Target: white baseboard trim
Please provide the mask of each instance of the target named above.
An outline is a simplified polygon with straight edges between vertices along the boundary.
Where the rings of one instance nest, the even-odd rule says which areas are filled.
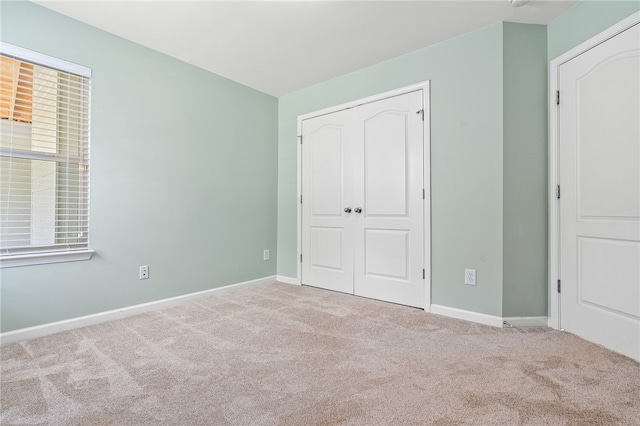
[[[300,285],[300,284],[297,279],[298,278],[290,277],[286,276],[276,275],[276,281],[283,283],[296,285]]]
[[[513,327],[548,327],[548,316],[539,316],[537,317],[503,317],[503,325],[505,321]]]
[[[498,327],[503,327],[503,321],[501,317],[478,313],[474,312],[440,305],[432,304],[431,307],[431,313],[450,317],[487,325]]]
[[[432,304],[431,307],[431,313],[483,324],[498,327],[544,327],[548,326],[548,317],[544,316],[532,317],[501,317],[478,313],[445,306]]]
[[[189,301],[208,297],[235,290],[272,283],[276,281],[276,276],[270,276],[253,280],[174,297],[127,307],[69,319],[11,331],[0,334],[0,345],[8,344],[20,341],[53,334],[64,331],[118,319],[183,303]]]

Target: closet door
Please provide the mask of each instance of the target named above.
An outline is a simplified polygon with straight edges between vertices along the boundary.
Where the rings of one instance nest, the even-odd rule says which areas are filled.
[[[352,110],[345,110],[302,121],[302,135],[303,139],[302,154],[302,256],[302,284],[353,294],[354,215],[352,211],[353,191],[353,157]]]
[[[355,109],[354,197],[355,235],[355,294],[361,296],[417,307],[424,307],[424,296],[425,288],[423,276],[424,254],[423,144],[423,94],[418,91],[363,105]]]
[[[640,361],[640,23],[601,43],[560,66],[559,81],[560,101],[559,108],[559,174],[562,191],[560,201],[560,269],[561,273],[560,326],[570,332]]]

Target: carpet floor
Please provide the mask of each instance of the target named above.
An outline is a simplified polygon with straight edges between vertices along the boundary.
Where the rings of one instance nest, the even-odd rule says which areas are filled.
[[[0,347],[1,425],[491,425],[640,425],[640,365],[632,360],[567,333],[545,328],[495,328],[430,314],[417,309],[311,288],[276,283],[225,293],[152,312]]]

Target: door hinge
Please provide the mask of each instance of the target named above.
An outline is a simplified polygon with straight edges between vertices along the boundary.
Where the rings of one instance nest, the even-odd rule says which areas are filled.
[[[300,263],[302,263],[302,254],[300,254]]]
[[[301,194],[300,196],[300,203],[301,205],[303,201],[301,200],[303,199]]]
[[[299,137],[298,135],[298,138],[300,142],[301,145],[302,143],[303,138],[301,134]]]
[[[421,114],[421,118],[423,122],[424,120],[424,109],[420,109],[422,110],[416,111],[416,114]]]
[[[560,185],[557,185],[556,188],[556,198],[559,199],[560,199]]]
[[[423,200],[426,199],[426,190],[424,189],[422,190]]]
[[[561,281],[559,278],[557,281],[557,292],[560,293],[561,293]]]
[[[423,280],[425,279],[425,275],[426,273],[424,268],[422,271],[422,276]]]
[[[560,91],[558,90],[557,89],[556,94],[555,101],[556,105],[559,105],[560,103]]]

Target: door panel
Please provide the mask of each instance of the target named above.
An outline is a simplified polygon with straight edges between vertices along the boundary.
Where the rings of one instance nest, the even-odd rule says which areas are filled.
[[[344,127],[335,125],[324,125],[309,133],[311,153],[310,171],[311,176],[312,212],[313,217],[341,217],[342,213],[343,185],[343,152],[345,148]]]
[[[422,196],[423,168],[423,121],[419,112],[422,108],[422,92],[414,92],[361,106],[356,110],[355,149],[354,205],[363,209],[361,213],[356,213],[355,278],[355,294],[416,307],[424,307],[424,282],[422,272],[424,267],[423,216],[424,201]]]
[[[332,227],[311,227],[310,240],[311,249],[309,253],[311,256],[310,263],[313,268],[318,268],[331,269],[339,271],[343,271],[343,242],[344,228]]]
[[[640,64],[637,51],[630,50],[614,54],[598,64],[584,76],[578,78],[576,90],[579,119],[578,124],[577,151],[579,155],[579,205],[578,210],[582,218],[640,218],[640,169],[637,162],[640,157],[640,128],[637,124],[639,115],[638,78],[640,74]],[[611,171],[610,173],[600,173],[601,169]]]
[[[560,248],[562,289],[560,319],[562,328],[636,359],[640,359],[640,33],[637,25],[560,66],[561,102],[559,106],[560,156],[560,183],[563,189],[560,204],[561,243]]]
[[[640,284],[639,268],[627,267],[637,262],[640,258],[640,243],[620,240],[579,237],[578,242],[577,288],[578,302],[584,304],[616,314],[632,317],[640,317]],[[637,284],[629,286],[630,282]],[[622,293],[626,297],[619,297]],[[602,283],[608,283],[604,287]]]
[[[363,123],[365,132],[364,137],[365,173],[364,191],[365,189],[364,206],[367,217],[407,216],[407,184],[408,154],[406,127],[406,118],[404,113],[393,111],[385,111],[368,119]]]
[[[409,278],[409,267],[408,263],[409,243],[409,232],[405,230],[389,230],[367,229],[365,232],[364,254],[365,262],[365,276],[386,279],[393,279],[407,282]],[[391,257],[389,253],[395,253]]]
[[[349,159],[352,157],[352,113],[347,110],[306,120],[301,124],[304,144],[302,151],[302,185],[304,197],[302,207],[302,254],[308,258],[302,262],[302,283],[342,292],[353,294],[353,260],[354,224],[350,214],[343,210],[353,198],[353,168]]]

